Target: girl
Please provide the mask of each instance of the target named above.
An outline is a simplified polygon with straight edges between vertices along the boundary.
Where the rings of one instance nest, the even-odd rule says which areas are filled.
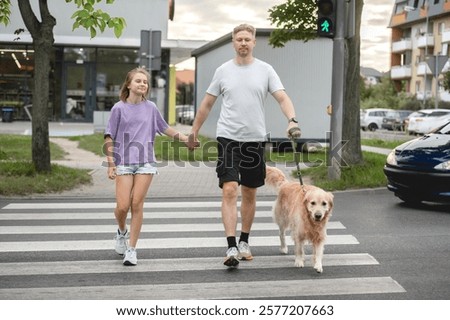
[[[184,142],[188,142],[188,137],[178,132],[169,126],[162,117],[154,103],[148,100],[150,74],[145,69],[137,68],[128,72],[120,93],[120,101],[113,106],[110,117],[104,136],[108,168],[107,173],[109,178],[116,181],[116,207],[114,212],[118,227],[117,233],[115,237],[115,251],[119,254],[124,255],[123,264],[133,266],[137,264],[136,246],[143,222],[143,209],[144,201],[154,174],[158,172],[154,165],[155,161],[153,145],[156,133],[161,133]],[[131,215],[130,231],[127,230],[126,220],[130,209]]]

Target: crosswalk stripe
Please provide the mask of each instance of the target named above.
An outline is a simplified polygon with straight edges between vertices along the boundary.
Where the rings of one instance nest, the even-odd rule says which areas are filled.
[[[29,213],[17,212],[19,213],[0,213],[0,220],[8,221],[15,220],[91,220],[114,219],[114,214],[112,210],[111,212],[68,212],[46,213],[33,212]],[[209,218],[217,218],[221,219],[221,215],[220,210],[212,211],[150,211],[144,211],[144,219],[186,219]],[[256,217],[272,217],[272,211],[267,211],[257,210]]]
[[[84,202],[50,203],[28,203],[11,203],[2,208],[4,209],[11,210],[36,209],[36,210],[51,209],[93,209],[98,208],[111,209],[115,208],[116,204],[115,202]],[[210,208],[221,207],[221,201],[205,201],[203,202],[195,201],[189,202],[144,202],[144,208],[152,209],[159,208],[188,208],[192,207],[201,208]],[[275,201],[257,201],[257,206],[272,206]],[[240,206],[240,200],[236,205]]]
[[[115,231],[115,226],[112,226],[113,222],[111,222],[111,225],[65,225],[43,226],[0,226],[0,234],[65,234],[74,233],[78,234],[93,233],[109,233],[113,234]],[[224,231],[223,223],[203,223],[189,224],[185,223],[183,224],[143,224],[141,232],[151,232],[155,233],[170,232],[184,232],[189,231],[193,232],[208,231]],[[252,226],[252,231],[278,231],[278,226],[274,223],[261,223],[255,222]],[[330,221],[327,225],[327,229],[346,229],[342,224],[343,223]],[[238,224],[238,231],[240,228],[240,224]]]
[[[81,299],[85,300],[96,299],[116,299],[128,292],[133,292],[132,298],[149,300],[194,299],[206,300],[211,299],[236,299],[237,295],[242,296],[248,299],[304,296],[312,296],[352,294],[398,293],[406,291],[399,284],[390,277],[356,277],[354,278],[322,279],[302,280],[250,281],[246,282],[212,282],[177,284],[158,284],[154,285],[106,286],[62,287],[26,288],[0,289],[0,296],[10,299]]]
[[[0,220],[4,220],[8,221],[13,220],[91,220],[114,219],[114,214],[112,210],[111,212],[76,212],[40,213],[36,212],[28,213],[0,213]],[[180,212],[148,211],[144,211],[144,219],[158,219],[162,218],[166,219],[186,219],[209,218],[221,218],[220,211],[186,211]],[[257,211],[257,217],[272,217],[272,211]]]
[[[67,251],[90,250],[110,250],[113,246],[112,240],[85,240],[81,241],[78,240],[74,241],[32,241],[0,242],[0,252],[15,252],[38,251]],[[164,248],[168,249],[181,248],[205,248],[224,247],[226,244],[226,239],[223,237],[201,237],[183,238],[179,237],[176,238],[140,239],[138,245],[139,249],[155,249]],[[326,245],[359,244],[356,238],[351,235],[327,235]],[[251,239],[251,247],[272,246],[279,246],[279,236],[256,236]],[[292,240],[289,236],[286,240],[289,245],[294,245]]]
[[[223,270],[222,257],[192,258],[160,259],[139,259],[137,268],[124,268],[121,257],[117,254],[118,260],[73,261],[1,263],[0,276],[31,275],[83,274],[111,273],[150,272],[195,271],[216,270]],[[323,258],[323,267],[357,265],[375,265],[379,264],[376,259],[366,253],[356,253],[351,254],[325,254]],[[239,269],[289,268],[290,267],[294,268],[294,255],[281,255],[277,256],[257,256],[251,261],[240,262]],[[305,259],[305,267],[312,267],[311,256],[306,254]]]

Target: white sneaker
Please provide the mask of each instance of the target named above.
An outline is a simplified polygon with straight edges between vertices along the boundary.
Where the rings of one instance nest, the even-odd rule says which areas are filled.
[[[125,251],[124,259],[123,260],[123,264],[127,266],[133,266],[137,265],[137,253],[135,249],[134,248],[130,248]]]
[[[248,243],[243,241],[240,241],[238,245],[239,254],[238,257],[239,260],[252,260],[253,258],[252,254],[251,253],[250,248]]]
[[[226,253],[226,257],[224,263],[225,266],[230,267],[236,267],[239,263],[238,257],[239,253],[238,249],[236,247],[232,247],[228,249]]]
[[[118,254],[123,255],[127,249],[127,241],[129,237],[129,234],[126,230],[125,234],[121,234],[119,230],[118,230],[116,235],[114,239],[115,239],[115,250]]]

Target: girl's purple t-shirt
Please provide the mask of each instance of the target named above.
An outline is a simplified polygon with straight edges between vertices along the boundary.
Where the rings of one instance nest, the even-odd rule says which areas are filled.
[[[156,133],[162,134],[169,126],[161,115],[156,105],[148,99],[138,104],[131,104],[121,101],[117,102],[111,110],[110,117],[105,132],[105,136],[111,136],[114,142],[114,149],[113,154],[115,165],[125,165],[151,163],[155,162],[154,151],[154,142]]]

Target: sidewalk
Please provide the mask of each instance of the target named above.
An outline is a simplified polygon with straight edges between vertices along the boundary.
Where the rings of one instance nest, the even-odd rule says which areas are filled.
[[[218,186],[218,182],[215,170],[215,162],[191,162],[187,163],[181,162],[166,161],[158,163],[158,168],[159,174],[154,177],[148,193],[148,197],[159,198],[173,198],[171,197],[183,198],[221,196],[221,190]],[[50,138],[50,141],[57,144],[68,153],[65,160],[54,161],[53,163],[76,168],[91,169],[90,173],[94,184],[82,186],[73,190],[55,194],[48,194],[44,196],[61,197],[109,198],[114,198],[115,194],[115,182],[107,178],[106,168],[101,165],[105,159],[85,150],[78,148],[78,142],[74,142],[64,138]],[[265,186],[258,189],[258,195],[275,195],[274,191],[270,188]],[[288,174],[296,167],[293,163],[291,167],[280,168]]]

